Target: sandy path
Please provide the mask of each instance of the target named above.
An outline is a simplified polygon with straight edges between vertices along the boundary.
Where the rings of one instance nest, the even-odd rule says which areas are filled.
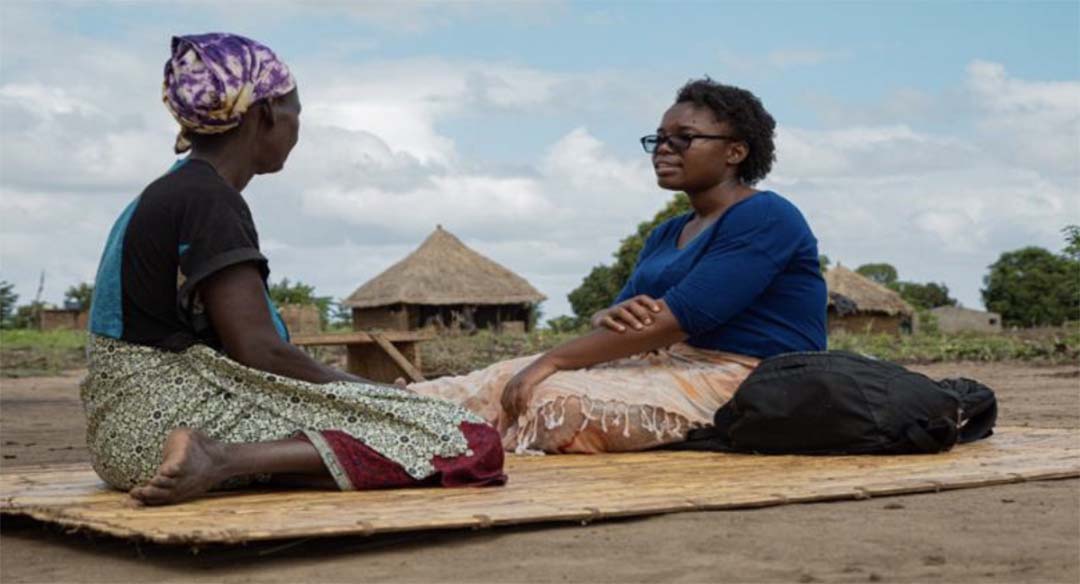
[[[1080,480],[1064,480],[862,501],[786,506],[759,510],[688,513],[580,526],[558,525],[470,532],[439,532],[368,538],[350,538],[206,549],[194,556],[188,550],[66,535],[30,522],[5,520],[0,544],[0,576],[4,582],[127,582],[166,581],[229,582],[396,581],[473,582],[481,581],[632,582],[781,581],[814,582],[1080,582]],[[78,373],[59,377],[0,381],[0,430],[4,471],[28,464],[85,460],[82,438],[84,424],[77,398]],[[1080,428],[1080,370],[1076,367],[1035,367],[1013,364],[958,364],[914,367],[934,377],[966,376],[982,380],[997,390],[1002,412],[1000,424]]]

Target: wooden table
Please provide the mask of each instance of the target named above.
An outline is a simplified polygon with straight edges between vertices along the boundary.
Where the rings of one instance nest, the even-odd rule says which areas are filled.
[[[291,339],[292,344],[302,347],[321,346],[345,346],[347,350],[346,371],[373,381],[391,383],[401,377],[413,382],[424,381],[421,371],[421,360],[418,343],[433,338],[431,333],[415,331],[357,331],[348,333],[308,335],[298,335]]]

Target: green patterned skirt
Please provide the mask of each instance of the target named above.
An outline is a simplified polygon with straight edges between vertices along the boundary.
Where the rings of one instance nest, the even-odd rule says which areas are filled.
[[[81,395],[88,420],[88,445],[94,470],[112,487],[126,490],[150,480],[161,462],[163,442],[170,431],[181,426],[196,429],[217,440],[231,443],[268,441],[292,437],[310,442],[319,452],[331,476],[342,490],[414,486],[421,484],[451,486],[504,484],[502,447],[497,432],[476,415],[450,402],[417,395],[391,386],[350,382],[314,384],[248,368],[205,346],[199,344],[177,353],[91,335],[88,346],[89,374],[81,385]]]

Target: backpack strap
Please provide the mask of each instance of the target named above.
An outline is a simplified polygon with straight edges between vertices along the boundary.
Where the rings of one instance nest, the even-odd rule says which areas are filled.
[[[957,427],[947,419],[940,419],[929,422],[926,428],[916,423],[908,425],[905,429],[905,435],[918,451],[924,453],[936,453],[948,450],[956,443],[958,435]]]
[[[964,443],[985,438],[993,434],[993,430],[997,417],[997,404],[996,397],[992,389],[974,380],[963,378],[951,378],[938,381],[940,387],[957,395],[961,402],[963,410],[960,421],[961,425],[958,441]]]
[[[734,452],[738,451],[731,442],[729,432],[732,424],[738,419],[734,407],[734,400],[731,400],[718,409],[714,417],[714,425],[690,430],[684,442],[673,444],[667,449],[688,450],[697,450],[727,452]]]

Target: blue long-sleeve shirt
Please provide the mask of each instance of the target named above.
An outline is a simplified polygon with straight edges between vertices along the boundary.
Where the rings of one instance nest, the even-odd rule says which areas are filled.
[[[721,218],[679,249],[676,242],[692,213],[673,218],[654,229],[647,238],[636,267],[615,303],[642,293],[665,301],[693,346],[763,358],[785,352],[825,349],[827,343],[826,322],[827,290],[820,272],[816,238],[801,213],[792,203],[772,191],[763,191],[744,199],[727,210]]]

